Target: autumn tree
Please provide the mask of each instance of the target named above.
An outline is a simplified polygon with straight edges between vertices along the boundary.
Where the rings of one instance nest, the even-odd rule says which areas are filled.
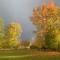
[[[3,18],[0,17],[0,48],[4,47],[3,46],[4,38],[4,25]]]
[[[45,45],[44,40],[45,39],[44,36],[47,30],[46,31],[47,27],[47,18],[46,20],[47,7],[45,3],[43,3],[43,4],[40,8],[39,6],[33,10],[33,13],[31,19],[32,23],[35,25],[36,29],[35,33],[36,35],[35,41],[36,39],[35,45],[39,47],[40,48],[41,48]]]
[[[18,23],[9,23],[11,24],[7,27],[6,31],[6,35],[5,33],[6,37],[5,36],[6,40],[6,46],[12,48],[18,47],[17,46],[19,41],[18,41],[21,36],[22,30],[22,28],[20,24]]]
[[[56,30],[59,30],[60,31],[59,29],[60,29],[59,25],[60,26],[60,9],[59,9],[60,8],[56,6],[54,2],[52,2],[52,0],[50,0],[48,1],[48,5],[45,4],[44,2],[43,5],[41,7],[38,6],[38,7],[35,8],[33,11],[32,17],[31,17],[31,20],[33,24],[35,25],[36,28],[35,34],[36,34],[36,43],[35,44],[37,44],[37,46],[39,46],[39,47],[43,47],[44,45],[46,45],[46,42],[48,47],[50,47],[50,48],[57,48],[60,43],[58,45],[57,42],[59,39],[57,38],[57,36],[60,36],[60,35],[56,35],[55,31],[56,32]],[[43,41],[45,42],[43,45]],[[44,40],[42,41],[42,40]],[[56,37],[56,38],[55,37]]]
[[[21,48],[30,48],[30,42],[27,40],[23,40],[25,41],[21,41]]]

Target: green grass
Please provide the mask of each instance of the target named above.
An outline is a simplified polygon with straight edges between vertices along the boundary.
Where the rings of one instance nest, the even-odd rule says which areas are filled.
[[[58,56],[52,56],[54,57],[48,56],[49,57],[45,56],[31,56],[33,57],[29,57],[19,58],[0,58],[0,60],[60,60],[60,57]]]
[[[34,56],[34,55],[33,56],[26,56],[26,57],[15,57],[13,58],[11,57],[11,58],[7,57],[6,58],[4,57],[3,56],[23,56],[23,55],[31,55],[33,53],[34,54],[35,53],[36,54],[37,53],[36,50],[35,51],[34,50],[28,50],[28,49],[20,49],[20,50],[6,50],[6,51],[4,50],[4,51],[0,50],[0,60],[60,60],[60,56],[57,56],[57,55],[53,56],[50,55],[50,56],[47,56],[42,53],[42,55],[40,54],[40,51],[38,51],[38,54],[40,54],[40,55],[37,56],[37,55]],[[2,56],[2,57],[1,57]]]
[[[22,49],[18,50],[3,50],[5,51],[1,50],[0,51],[0,56],[12,56],[23,55],[31,54],[32,52],[30,50],[26,49]]]

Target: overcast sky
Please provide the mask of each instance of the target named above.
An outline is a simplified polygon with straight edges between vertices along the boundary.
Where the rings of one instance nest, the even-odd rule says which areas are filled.
[[[23,39],[31,39],[33,37],[33,33],[32,32],[34,29],[34,27],[31,22],[29,18],[32,14],[33,8],[36,6],[34,4],[36,3],[34,1],[36,0],[0,0],[0,16],[4,18],[5,24],[7,24],[13,21],[18,22],[20,22],[22,24],[23,28],[23,36],[22,34]],[[53,0],[59,5],[60,5],[60,0]],[[39,1],[39,5],[41,5],[42,1],[43,0],[37,0]]]

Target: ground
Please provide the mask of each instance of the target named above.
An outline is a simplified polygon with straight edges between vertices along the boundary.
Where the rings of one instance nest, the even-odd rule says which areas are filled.
[[[0,60],[34,60],[32,59],[37,60],[60,60],[60,52],[56,52],[52,51],[53,52],[49,51],[50,52],[44,51],[40,51],[28,49],[22,49],[18,50],[0,50]]]

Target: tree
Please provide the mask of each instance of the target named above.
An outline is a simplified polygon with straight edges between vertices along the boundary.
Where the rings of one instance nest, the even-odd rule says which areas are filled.
[[[35,39],[36,41],[34,45],[40,48],[42,48],[45,43],[43,43],[44,39],[44,35],[46,31],[47,26],[46,23],[47,21],[45,17],[45,13],[43,16],[42,12],[41,7],[39,8],[38,6],[37,8],[33,10],[33,14],[31,18],[32,23],[34,24],[36,28],[36,33],[35,31],[36,37]],[[44,7],[45,10],[42,11],[45,11],[46,10],[46,6],[41,6]]]
[[[49,30],[46,34],[45,37],[45,41],[47,48],[52,49],[56,48],[55,45],[56,47],[55,42],[56,44],[55,37],[55,33],[54,35],[53,30]]]
[[[56,44],[57,48],[58,49],[60,50],[60,30],[58,29],[56,29],[55,32],[55,38],[56,42],[57,46]]]
[[[21,41],[21,47],[24,48],[30,48],[29,44],[30,46],[30,42],[27,40],[23,40],[25,41]]]
[[[3,18],[0,17],[0,48],[4,47],[3,46],[4,38],[4,27]]]
[[[22,29],[21,25],[18,23],[12,23],[7,27],[6,32],[6,38],[5,36],[6,40],[6,46],[11,48],[15,48],[18,44],[18,40],[20,36],[21,38]]]
[[[33,14],[32,14],[31,20],[33,24],[35,25],[36,28],[36,32],[35,31],[36,39],[35,40],[36,40],[36,43],[35,43],[37,46],[39,46],[40,48],[43,47],[45,45],[45,43],[47,44],[48,48],[55,48],[55,49],[58,48],[58,44],[57,44],[57,41],[60,39],[57,39],[57,38],[59,35],[56,36],[56,34],[55,34],[56,31],[54,31],[60,28],[59,26],[60,26],[60,9],[53,2],[49,2],[48,5],[44,4],[41,7],[38,7],[33,10]],[[46,42],[43,44],[43,41]],[[44,40],[42,41],[42,40]],[[60,43],[59,44],[60,44]]]

